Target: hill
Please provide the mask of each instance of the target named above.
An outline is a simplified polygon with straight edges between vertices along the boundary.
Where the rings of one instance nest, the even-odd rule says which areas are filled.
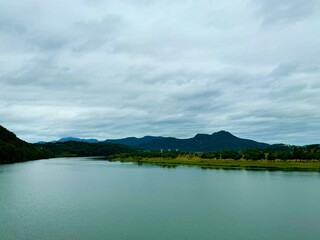
[[[208,134],[197,134],[192,138],[184,139],[180,139],[172,137],[156,137],[148,136],[141,138],[128,138],[113,140],[106,140],[105,142],[122,144],[133,147],[146,150],[159,150],[161,149],[166,150],[170,149],[173,150],[177,149],[181,151],[190,152],[206,152],[226,150],[232,150],[237,151],[247,149],[267,149],[273,146],[265,143],[257,142],[252,140],[239,138],[226,131],[220,131],[210,135]]]
[[[51,153],[39,146],[35,146],[20,139],[16,137],[16,135],[0,125],[0,164],[12,163],[17,162],[21,162],[29,160],[41,159],[51,157],[52,155]]]
[[[121,144],[136,148],[144,148],[143,146],[148,144],[153,141],[156,140],[165,139],[163,138],[165,137],[144,136],[146,137],[139,138],[133,137],[129,137],[121,139],[108,139],[103,142]]]
[[[130,153],[136,151],[130,147],[124,145],[118,144],[109,143],[101,142],[95,143],[76,141],[67,141],[65,142],[55,142],[39,144],[38,145],[51,152],[57,157],[68,156],[77,156],[81,157],[90,156],[107,156],[115,154],[126,153]]]

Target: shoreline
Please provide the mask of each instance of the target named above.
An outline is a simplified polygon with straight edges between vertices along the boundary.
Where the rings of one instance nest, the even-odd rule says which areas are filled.
[[[146,164],[150,164],[165,167],[190,166],[196,166],[200,167],[204,169],[214,169],[247,170],[259,170],[282,171],[307,171],[320,172],[320,161],[318,160],[304,161],[306,160],[292,160],[288,161],[278,160],[273,161],[261,160],[247,160],[217,159],[209,159],[193,158],[189,159],[187,158],[179,157],[174,159],[166,158],[112,158],[106,160],[113,162],[130,162],[135,163],[139,165]]]

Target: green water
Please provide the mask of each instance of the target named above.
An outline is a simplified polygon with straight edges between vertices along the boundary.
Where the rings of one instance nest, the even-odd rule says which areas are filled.
[[[320,239],[320,174],[307,172],[282,172],[231,170],[204,170],[194,167],[165,168],[147,165],[139,166],[131,164],[112,163],[85,158],[61,158],[0,166],[0,240],[21,239],[43,240],[50,239],[95,239],[118,240],[132,239],[137,240],[164,240],[249,239],[300,239]]]

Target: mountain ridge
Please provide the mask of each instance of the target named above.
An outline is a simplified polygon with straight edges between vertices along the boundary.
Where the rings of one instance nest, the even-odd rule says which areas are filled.
[[[175,149],[179,149],[180,151],[193,152],[206,152],[211,151],[232,150],[257,149],[265,149],[271,146],[270,144],[259,142],[253,140],[245,139],[240,138],[233,135],[229,132],[222,130],[223,131],[216,132],[212,134],[196,134],[194,137],[185,139],[180,139],[172,137],[163,137],[152,139],[148,142],[139,144],[137,147],[146,150]]]
[[[101,141],[98,140],[93,138],[85,139],[81,138],[69,137],[63,137],[65,138],[60,138],[60,139],[56,141],[52,141],[52,143],[61,142],[66,142],[71,141],[82,142],[93,143],[97,143]]]
[[[220,131],[209,134],[199,133],[194,136],[195,137],[182,139],[173,137],[153,136],[145,136],[140,138],[134,137],[129,137],[117,139],[107,139],[103,141],[99,141],[96,139],[86,139],[70,137],[61,139],[53,142],[63,142],[70,141],[87,142],[94,141],[121,144],[131,147],[143,150],[160,150],[179,149],[180,151],[193,152],[205,152],[212,151],[231,150],[258,149],[264,149],[274,146],[268,143],[258,142],[253,140],[240,138],[236,136],[225,130]],[[282,143],[277,145],[283,145]]]

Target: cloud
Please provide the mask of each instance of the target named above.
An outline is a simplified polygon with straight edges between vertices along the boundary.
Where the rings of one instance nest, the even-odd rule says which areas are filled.
[[[266,25],[282,24],[293,23],[303,20],[316,12],[316,8],[319,3],[317,0],[304,1],[302,0],[284,0],[280,1],[274,0],[259,0],[258,2],[259,14],[261,14],[263,19],[263,24]]]
[[[74,47],[74,52],[81,51],[90,51],[99,49],[109,43],[109,44],[115,41],[117,34],[121,28],[125,27],[125,24],[122,18],[116,15],[109,15],[98,21],[76,22],[73,27],[78,34],[74,39],[75,42]],[[113,49],[113,45],[112,47],[111,51]]]
[[[23,1],[12,0],[0,9],[0,123],[15,132],[22,138],[29,141],[51,140],[66,136],[91,137],[102,139],[131,136],[158,135],[182,137],[191,137],[198,133],[210,133],[224,129],[239,136],[269,142],[280,142],[301,144],[320,142],[318,129],[320,120],[318,115],[320,64],[320,35],[318,29],[318,1],[303,2],[299,0],[289,1],[237,0],[232,2],[203,0],[199,1],[87,1],[71,0],[67,2],[61,0],[44,2],[39,0]]]

